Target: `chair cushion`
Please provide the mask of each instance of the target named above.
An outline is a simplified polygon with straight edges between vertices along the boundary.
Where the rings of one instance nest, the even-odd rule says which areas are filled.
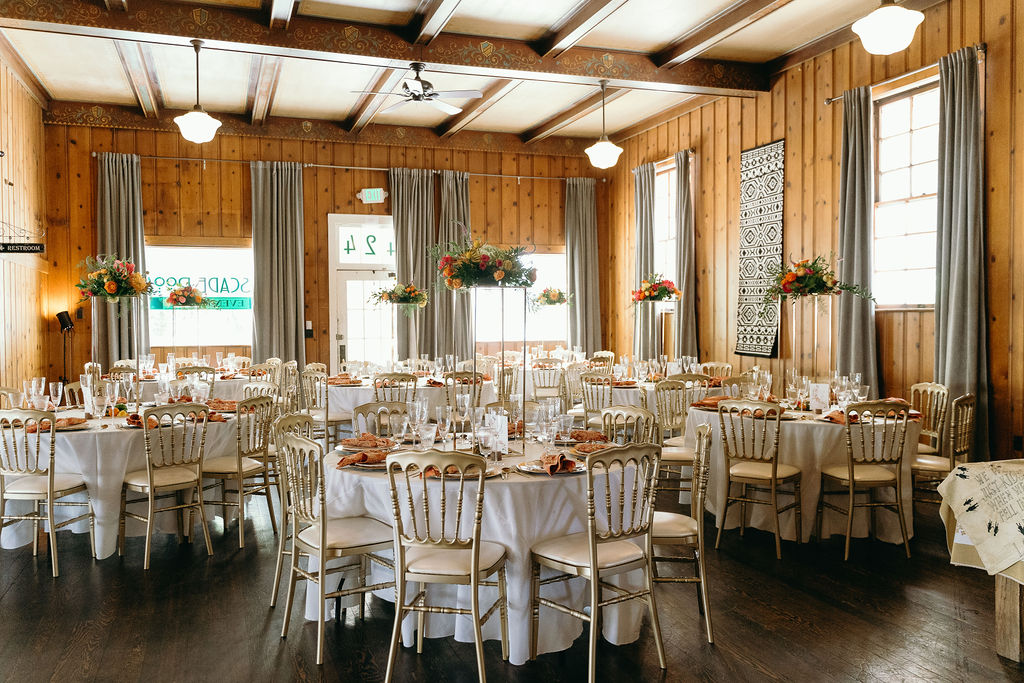
[[[222,456],[203,460],[203,473],[226,474],[236,473],[237,469],[237,461],[236,456]],[[264,465],[258,460],[248,457],[243,457],[241,463],[243,474],[254,473],[261,471]]]
[[[603,427],[603,417],[597,416],[589,419],[587,423],[589,427],[595,428],[599,430]]]
[[[411,546],[406,548],[406,570],[410,573],[443,575],[448,576],[469,576],[471,569],[471,557],[469,549],[445,549],[422,546]],[[506,548],[501,544],[480,540],[479,553],[479,567],[484,570],[492,567],[505,556]]]
[[[358,516],[333,519],[329,519],[326,524],[326,541],[328,549],[337,550],[375,545],[383,543],[392,543],[394,537],[392,528],[388,525],[369,517]],[[299,540],[315,548],[319,545],[319,530],[314,524],[299,532]]]
[[[678,513],[655,511],[653,516],[652,537],[657,538],[687,538],[696,536],[698,530],[697,523],[692,517]]]
[[[566,414],[574,417],[575,418],[582,418],[585,416],[585,412],[582,406],[569,409]]]
[[[767,481],[771,479],[772,468],[771,463],[765,462],[741,461],[733,464],[730,468],[730,475],[734,478],[759,479]],[[797,477],[801,474],[801,470],[793,465],[782,463],[778,463],[776,474],[778,480],[784,480]]]
[[[174,466],[154,469],[154,486],[160,487],[194,483],[197,479],[195,472],[190,468],[182,466]],[[143,469],[127,473],[124,478],[124,483],[131,486],[148,487],[149,483],[147,470]]]
[[[695,454],[693,449],[688,447],[672,446],[663,446],[662,451],[661,463],[666,464],[677,464],[681,463],[690,464],[695,460]]]
[[[948,473],[950,470],[950,463],[948,458],[936,455],[928,455],[919,453],[912,462],[912,469],[933,472],[941,472]]]
[[[663,444],[664,446],[679,447],[684,447],[685,437],[683,436],[677,436],[664,439]]]
[[[561,563],[586,568],[590,563],[588,534],[583,532],[549,539],[535,545],[530,551],[534,554]],[[638,545],[626,540],[598,544],[598,569],[605,569],[628,563],[645,557],[643,551]]]
[[[894,470],[881,465],[871,464],[854,464],[854,483],[863,483],[894,484],[896,480],[896,475]],[[848,481],[849,472],[847,463],[822,467],[822,474],[831,478],[845,482]]]
[[[917,453],[919,454],[932,455],[936,455],[939,453],[938,449],[933,446],[929,444],[918,444]]]
[[[48,492],[48,475],[30,475],[21,477],[15,480],[6,482],[5,492],[10,494],[27,495],[35,494],[45,496]],[[55,494],[82,486],[84,486],[84,480],[80,474],[65,473],[54,473],[54,490]]]

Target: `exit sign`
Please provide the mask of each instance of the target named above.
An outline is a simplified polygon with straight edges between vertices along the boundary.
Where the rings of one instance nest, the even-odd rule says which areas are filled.
[[[364,188],[355,195],[365,204],[376,204],[383,203],[385,198],[387,195],[383,188]]]

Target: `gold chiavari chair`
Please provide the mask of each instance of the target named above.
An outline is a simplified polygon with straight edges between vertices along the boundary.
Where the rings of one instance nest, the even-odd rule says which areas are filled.
[[[274,463],[281,510],[279,525],[280,529],[275,574],[270,606],[275,607],[279,589],[283,566],[283,559],[285,555],[291,556],[291,550],[287,548],[291,542],[291,528],[289,523],[291,508],[287,478],[281,474],[283,471],[278,444],[284,434],[292,434],[313,440],[314,426],[312,418],[307,414],[297,412],[284,415],[275,420],[271,429],[271,439],[268,447]]]
[[[605,365],[610,365],[614,364],[615,356],[614,352],[606,350],[602,350],[593,353],[590,360],[591,364],[597,363]]]
[[[269,382],[273,381],[275,368],[271,365],[266,363],[257,363],[249,366],[248,371],[248,379],[250,382],[257,381],[265,381]]]
[[[291,555],[282,638],[287,636],[296,584],[301,579],[316,585],[318,610],[317,665],[322,664],[325,620],[325,600],[358,594],[364,599],[367,592],[394,587],[394,581],[367,586],[362,579],[356,586],[327,593],[325,587],[326,574],[342,571],[351,571],[354,565],[344,562],[339,566],[326,568],[328,560],[339,558],[361,563],[364,557],[393,569],[393,562],[373,553],[392,548],[393,531],[389,526],[372,518],[363,516],[339,518],[328,518],[325,494],[323,452],[319,443],[296,434],[281,434],[278,443],[282,472],[287,479],[290,496],[293,546]],[[301,568],[299,562],[301,556],[317,559],[317,569]]]
[[[374,401],[381,402],[399,402],[403,403],[415,400],[417,388],[417,379],[415,375],[408,373],[394,373],[380,373],[373,377]]]
[[[959,465],[970,461],[974,438],[976,407],[976,400],[973,394],[966,394],[953,400],[950,410],[949,420],[946,426],[945,443],[945,454],[939,455],[917,454],[912,464],[913,498],[914,502],[940,503],[942,499],[937,496],[936,487]]]
[[[720,516],[715,548],[719,547],[729,508],[734,503],[741,503],[740,533],[742,537],[746,522],[747,504],[768,505],[773,512],[775,542],[777,559],[781,559],[781,539],[779,515],[791,509],[795,510],[797,544],[802,540],[801,502],[800,489],[802,471],[796,466],[779,462],[781,409],[778,404],[759,401],[730,400],[719,403],[719,417],[726,464],[726,505]],[[780,508],[778,503],[778,494],[793,496],[793,502]],[[740,495],[732,495],[733,483],[741,485]],[[769,495],[767,499],[749,496],[750,491]],[[780,490],[780,486],[791,484],[793,491]]]
[[[265,360],[265,364],[269,366],[272,370],[272,376],[267,380],[276,383],[280,383],[280,369],[282,365],[282,360],[276,357],[272,357]]]
[[[602,410],[612,405],[612,390],[613,378],[611,374],[600,372],[587,372],[580,376],[584,415],[584,424],[589,427],[595,427],[600,428],[601,424],[600,414]]]
[[[272,399],[275,404],[276,410],[280,407],[277,401],[279,389],[278,385],[269,381],[250,381],[243,386],[243,397],[246,399],[257,397],[268,397]]]
[[[407,362],[413,372],[431,372],[433,369],[433,362],[427,359],[413,358],[409,358]]]
[[[703,382],[709,385],[713,379],[711,376],[699,373],[680,373],[672,375],[666,377],[666,380],[685,382]]]
[[[148,570],[154,522],[157,512],[177,511],[179,516],[188,509],[187,537],[191,537],[193,511],[198,513],[208,553],[213,555],[205,514],[201,476],[205,447],[206,432],[209,409],[205,405],[194,403],[181,403],[146,409],[142,418],[144,430],[147,469],[127,472],[122,488],[118,546],[119,555],[124,556],[125,534],[125,518],[129,517],[146,523],[146,535],[144,569]],[[127,503],[146,501],[148,505],[147,515],[143,516],[126,510]],[[175,504],[156,508],[156,500],[175,497]],[[145,497],[128,501],[127,491],[142,493]],[[184,492],[188,492],[189,501],[183,502]],[[150,418],[155,420],[156,425],[151,427]]]
[[[665,473],[674,471],[677,475],[675,491],[691,491],[691,478],[685,475],[683,468],[693,466],[695,453],[693,448],[685,444],[685,432],[689,406],[694,402],[702,399],[707,395],[709,380],[705,375],[682,374],[676,376],[690,379],[667,379],[656,384],[654,390],[661,440],[663,444],[659,484],[664,491],[669,488],[665,481]]]
[[[313,417],[314,421],[318,426],[318,432],[322,431],[322,437],[325,442],[325,451],[329,451],[332,447],[332,435],[340,425],[351,418],[344,416],[331,416],[328,407],[328,386],[326,373],[315,370],[311,370],[307,368],[301,373],[300,380],[304,404],[304,411]]]
[[[660,447],[656,444],[631,444],[592,453],[587,459],[587,531],[546,540],[531,548],[531,628],[530,659],[536,658],[540,607],[547,606],[590,623],[588,680],[593,683],[596,675],[596,651],[602,608],[633,599],[642,600],[649,609],[660,666],[665,669],[666,663],[653,586],[651,526]],[[589,581],[589,613],[540,596],[541,586],[577,578],[582,577]],[[607,578],[638,569],[644,572],[644,586],[640,591],[631,592],[608,582]],[[562,572],[554,577],[540,579],[541,566]],[[614,596],[602,601],[603,591],[611,592]],[[603,490],[604,496],[594,493]]]
[[[917,453],[923,455],[941,455],[942,433],[944,428],[949,398],[948,388],[942,384],[930,382],[913,384],[910,389],[910,407],[921,412],[921,429],[920,436],[927,439],[927,443],[917,445]]]
[[[476,372],[460,372],[446,373],[444,379],[448,404],[453,410],[457,410],[457,396],[470,395],[470,407],[479,407],[483,384],[483,373]]]
[[[633,406],[614,406],[601,410],[602,433],[610,442],[621,445],[632,443],[649,443],[660,444],[661,437],[657,419],[654,413],[644,408]]]
[[[845,515],[847,519],[844,554],[844,561],[848,560],[854,513],[857,507],[869,509],[872,531],[874,527],[874,511],[879,507],[897,513],[907,558],[911,558],[903,510],[901,469],[910,405],[903,401],[868,401],[849,404],[845,412],[846,421],[847,463],[823,467],[817,511],[817,538],[822,539],[821,529],[823,509],[827,508]],[[880,488],[893,488],[896,502],[873,501],[872,491]],[[847,507],[843,508],[827,499],[831,495],[847,496]],[[857,493],[867,494],[867,502],[856,502]],[[837,485],[837,489],[827,490],[827,484]]]
[[[189,382],[198,381],[205,383],[210,389],[210,396],[212,394],[217,373],[214,369],[207,366],[195,365],[176,369],[176,377]]]
[[[227,510],[229,506],[238,508],[238,524],[239,548],[244,548],[246,499],[257,494],[265,497],[274,534],[278,532],[271,492],[272,486],[268,449],[269,431],[276,409],[272,398],[268,396],[245,398],[237,404],[236,429],[236,450],[235,455],[205,458],[202,467],[202,477],[216,481],[206,486],[205,491],[220,486],[221,500],[206,499],[204,503],[222,506],[222,517],[225,530],[228,524]],[[228,500],[228,481],[236,484],[235,500]]]
[[[497,397],[499,401],[506,401],[517,395],[521,395],[519,384],[521,373],[521,367],[517,365],[500,367],[495,376],[497,380],[495,386]]]
[[[81,382],[73,382],[65,385],[63,391],[66,405],[80,407],[84,405],[84,399],[82,391]],[[4,390],[0,389],[0,394],[3,394]]]
[[[402,418],[408,414],[407,403],[398,401],[378,401],[359,405],[353,409],[353,433],[359,433],[368,432],[380,437],[395,437],[397,432],[401,431],[401,422],[397,422],[396,418]]]
[[[655,583],[693,583],[697,586],[699,611],[703,614],[708,642],[713,644],[713,636],[710,606],[706,585],[704,513],[704,505],[710,473],[710,459],[711,425],[703,424],[696,427],[695,442],[695,456],[693,462],[693,482],[691,516],[655,509],[652,523],[651,542],[653,546],[666,546],[686,548],[692,550],[692,556],[652,556]],[[658,563],[678,563],[691,561],[694,565],[694,576],[658,576]],[[656,491],[676,491],[677,487],[662,488],[660,478]]]
[[[742,395],[742,387],[750,382],[751,378],[746,375],[733,375],[721,378],[721,388],[723,395],[733,397],[740,399],[744,399],[747,397]]]
[[[296,412],[300,409],[299,402],[300,393],[299,384],[299,373],[297,369],[297,361],[285,361],[280,368],[280,388],[279,399],[282,414]]]
[[[712,377],[724,377],[732,375],[733,371],[732,363],[716,361],[708,361],[710,362],[700,363],[697,368],[699,373],[708,375]]]
[[[562,359],[554,357],[539,357],[531,360],[531,368],[538,369],[549,369],[560,368],[566,363]]]
[[[252,360],[250,357],[242,356],[235,356],[234,360],[235,366],[239,369],[247,369],[252,365]]]
[[[538,399],[552,397],[561,397],[565,402],[565,392],[563,388],[565,371],[560,367],[546,368],[539,368],[535,367],[530,369],[533,385],[534,396]],[[563,403],[563,408],[567,410],[572,406]]]
[[[309,371],[312,372],[318,372],[326,374],[327,372],[327,368],[326,364],[318,362],[312,362],[306,364],[303,369],[303,372]]]
[[[88,375],[92,377],[93,386],[96,386],[100,383],[102,374],[102,367],[100,363],[88,362],[84,364],[83,370],[83,374]]]
[[[474,630],[479,682],[486,682],[481,628],[497,607],[501,624],[502,658],[507,661],[509,655],[505,565],[506,549],[501,544],[480,540],[487,462],[481,455],[431,449],[421,453],[398,453],[389,455],[386,462],[393,513],[395,570],[395,617],[385,681],[392,681],[404,616],[411,612],[417,613],[417,652],[422,653],[425,612],[470,615]],[[426,584],[462,584],[470,587],[471,609],[426,604]],[[485,613],[481,610],[479,594],[480,586],[498,587],[498,600]],[[418,584],[417,593],[410,601],[406,601],[406,585],[410,583]],[[434,482],[427,470],[437,471],[439,481]],[[468,536],[462,535],[467,526],[471,528]],[[473,485],[475,481],[476,495],[471,499]],[[484,580],[496,574],[497,581]]]
[[[82,474],[55,473],[56,415],[52,412],[33,410],[0,410],[0,528],[13,525],[20,521],[31,521],[33,528],[33,556],[37,555],[40,522],[47,522],[53,578],[59,576],[57,531],[86,518],[89,522],[90,546],[95,559],[94,528],[95,524],[92,506]],[[32,501],[35,510],[29,514],[9,514],[5,508],[8,500]],[[56,507],[86,507],[85,513],[57,523],[55,516]],[[65,497],[84,492],[88,499],[84,502],[63,500]],[[45,513],[41,512],[40,507],[45,505]]]

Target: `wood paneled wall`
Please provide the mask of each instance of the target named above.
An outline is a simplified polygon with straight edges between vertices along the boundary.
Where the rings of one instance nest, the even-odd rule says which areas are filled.
[[[48,249],[54,272],[49,289],[50,301],[72,307],[77,298],[73,286],[80,275],[77,264],[95,250],[96,163],[92,152],[116,152],[204,159],[245,160],[238,163],[144,159],[142,163],[143,204],[147,238],[166,243],[206,245],[232,243],[251,237],[251,190],[248,160],[291,161],[314,164],[384,168],[401,167],[460,170],[478,173],[550,177],[589,175],[592,168],[580,157],[521,154],[229,136],[219,136],[204,145],[189,144],[176,133],[46,125],[47,222],[52,226]],[[329,359],[329,265],[327,214],[390,213],[390,203],[364,206],[354,195],[362,187],[387,187],[387,172],[308,168],[304,172],[306,319],[313,322],[314,338],[307,341],[307,360]],[[496,244],[529,243],[541,251],[564,251],[564,183],[559,181],[474,176],[470,180],[471,221],[474,234]],[[88,310],[77,324],[75,367],[86,361],[90,350]],[[52,368],[60,363],[59,349],[51,343],[49,357]]]
[[[951,0],[929,10],[910,49],[885,58],[868,55],[858,43],[846,44],[782,73],[769,92],[752,99],[720,99],[620,143],[626,151],[609,176],[606,210],[609,218],[599,237],[602,259],[610,265],[602,312],[606,347],[621,353],[632,350],[632,325],[628,293],[634,284],[634,223],[632,167],[664,159],[680,149],[696,148],[696,250],[699,341],[701,358],[728,360],[741,370],[765,361],[734,355],[736,319],[740,150],[786,138],[784,257],[828,253],[836,249],[842,104],[826,106],[822,100],[852,87],[872,84],[933,64],[943,55],[980,41],[987,44],[986,98],[987,248],[990,367],[993,397],[991,423],[993,458],[1023,457],[1013,451],[1013,435],[1024,435],[1024,354],[1010,352],[1024,343],[1024,281],[1012,270],[1024,263],[1024,227],[1018,224],[1024,213],[1024,156],[1013,152],[1024,140],[1024,4],[1006,0]],[[932,378],[934,316],[932,311],[893,311],[878,314],[881,367],[885,394],[905,395],[910,384]],[[812,324],[819,330],[818,372],[824,372],[831,362],[824,340],[829,338],[829,316],[799,321],[798,349],[805,360],[812,356]],[[787,313],[783,314],[781,359],[790,357]],[[775,359],[766,364],[781,377],[785,360]]]
[[[37,232],[43,231],[43,167],[42,163],[43,131],[41,108],[20,83],[8,65],[0,60],[0,148],[5,154],[0,160],[0,232],[6,241],[12,233]],[[0,254],[0,366],[0,385],[21,389],[21,380],[44,373],[46,319],[62,309],[51,309],[46,298],[47,264],[44,256],[24,254]]]

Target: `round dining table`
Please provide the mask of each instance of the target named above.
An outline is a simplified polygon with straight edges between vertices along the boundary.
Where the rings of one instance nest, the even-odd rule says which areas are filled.
[[[801,470],[801,488],[802,542],[809,541],[814,530],[822,467],[847,463],[848,458],[844,426],[803,411],[785,411],[794,418],[780,421],[779,462],[796,466]],[[722,445],[720,420],[718,411],[692,407],[688,413],[683,445],[694,448],[696,428],[703,423],[712,426],[712,441],[710,457],[710,476],[705,505],[716,517],[716,526],[731,529],[739,526],[742,505],[733,503],[725,520],[722,515],[727,495],[727,486],[725,454]],[[909,538],[913,536],[913,516],[911,467],[920,433],[920,422],[908,421],[900,472],[904,518]],[[899,521],[894,513],[882,510],[877,513],[877,538],[890,543],[902,543]],[[768,505],[748,505],[748,526],[774,532],[773,514]],[[846,517],[826,508],[823,515],[822,537],[845,533]],[[780,529],[783,538],[794,541],[797,537],[794,510],[780,514]],[[861,507],[854,516],[853,536],[867,537],[869,529],[869,512]],[[874,493],[881,500],[895,500],[892,489],[880,489]],[[781,506],[787,504],[793,497],[782,494],[779,498]],[[844,506],[847,502],[834,495],[831,502]],[[784,485],[781,490],[791,490],[791,485]],[[740,491],[737,483],[733,492]],[[769,430],[769,438],[775,433]]]
[[[501,465],[513,468],[507,476],[486,479],[481,531],[481,539],[502,544],[507,550],[507,594],[511,664],[520,665],[529,659],[531,547],[544,540],[587,530],[585,473],[547,475],[519,473],[514,465],[541,456],[546,447],[528,442],[525,454],[504,455]],[[333,452],[324,457],[328,516],[332,518],[364,515],[391,525],[392,510],[387,473],[351,467],[336,469],[340,454]],[[542,607],[539,622],[538,654],[568,649],[583,630],[583,622],[562,612]],[[644,606],[636,600],[605,608],[602,612],[603,638],[614,644],[625,644],[638,640]],[[424,635],[429,638],[453,636],[461,642],[474,642],[472,623],[468,615],[427,614]],[[579,578],[542,587],[542,595],[582,609],[590,603],[586,580]],[[428,603],[469,608],[470,602],[469,586],[428,585]],[[635,591],[642,585],[642,573],[638,570],[613,578],[612,582]],[[369,562],[368,583],[392,581],[391,570]],[[483,625],[484,639],[500,639],[500,623],[497,613]],[[316,590],[312,588],[306,592],[306,619],[317,619]],[[403,640],[408,647],[414,642],[415,617],[409,616],[403,624]],[[486,610],[497,597],[497,588],[481,587],[481,608]],[[344,573],[328,575],[326,590],[333,590]],[[476,483],[467,483],[465,501],[475,500]],[[395,601],[394,589],[375,592],[382,600]],[[464,533],[469,533],[472,514],[464,514]],[[451,481],[449,495],[454,496],[459,484]],[[521,449],[521,442],[511,442],[509,450]],[[334,600],[328,600],[327,613],[332,614]],[[544,570],[540,576],[555,575]]]
[[[126,472],[146,469],[144,430],[125,428],[125,418],[89,419],[86,428],[73,431],[57,431],[55,446],[55,471],[59,473],[80,473],[84,479],[95,516],[95,543],[97,558],[101,559],[116,553],[120,508],[120,496]],[[205,458],[235,454],[236,449],[236,425],[232,416],[227,422],[208,422],[205,443]],[[21,521],[4,528],[0,537],[0,548],[14,548],[32,542],[32,522]],[[157,521],[157,530],[173,532],[176,528],[175,514],[159,513]],[[7,511],[17,514],[30,514],[32,507],[30,501],[7,501]],[[129,517],[126,521],[126,535],[144,535],[145,524]],[[81,508],[57,507],[57,519],[67,519],[80,514]],[[58,417],[83,417],[82,410],[66,410],[58,413]],[[71,527],[76,533],[88,533],[88,521],[81,521]],[[128,505],[130,509],[145,515],[145,502]],[[212,514],[220,512],[220,507],[207,507],[207,521],[212,521]],[[49,449],[49,434],[43,434],[42,440],[43,449]],[[77,494],[67,500],[85,500],[85,494]]]
[[[328,413],[331,419],[348,419],[356,407],[376,401],[372,380],[366,379],[359,384],[328,384]],[[448,405],[445,386],[429,386],[426,378],[419,378],[417,382],[416,397],[427,397],[429,414],[433,420],[435,408]],[[480,407],[496,401],[497,397],[493,382],[485,381],[481,387],[480,398]]]
[[[241,401],[244,397],[244,388],[250,381],[249,377],[233,376],[227,379],[215,379],[211,397],[223,400]],[[154,402],[158,386],[157,380],[143,379],[141,383],[142,402]]]

